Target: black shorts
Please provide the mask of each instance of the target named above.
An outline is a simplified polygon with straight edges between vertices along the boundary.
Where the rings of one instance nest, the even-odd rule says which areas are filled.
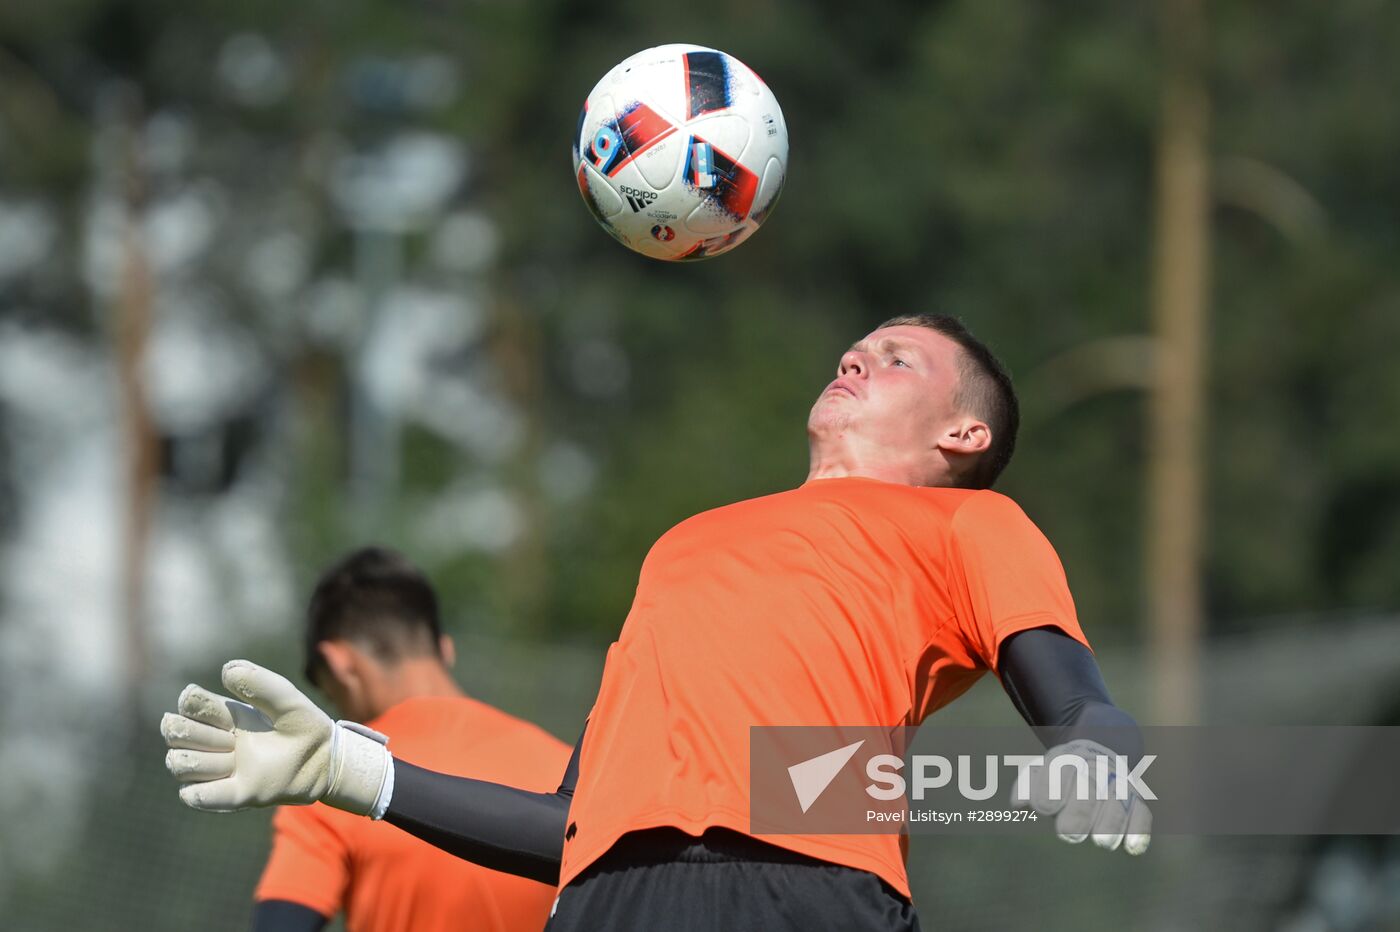
[[[875,874],[806,857],[726,829],[709,829],[699,838],[676,829],[666,828],[629,833],[562,890],[545,932],[615,932],[670,930],[689,932],[763,932],[792,929],[807,932],[917,932],[920,926],[912,904]]]

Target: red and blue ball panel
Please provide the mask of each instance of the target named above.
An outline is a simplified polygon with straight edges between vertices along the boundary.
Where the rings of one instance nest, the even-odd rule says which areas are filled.
[[[732,105],[731,78],[727,56],[716,51],[696,51],[685,53],[684,60],[687,106],[687,120],[703,114],[728,108]]]
[[[644,103],[634,102],[615,117],[599,126],[584,155],[601,172],[610,177],[648,148],[675,132],[676,127]]]
[[[737,222],[746,218],[753,204],[759,182],[758,175],[701,137],[692,135],[688,145],[683,177],[685,184],[695,188],[715,206],[724,211]]]

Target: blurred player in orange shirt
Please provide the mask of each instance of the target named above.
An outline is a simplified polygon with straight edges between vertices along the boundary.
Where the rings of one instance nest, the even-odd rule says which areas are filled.
[[[553,791],[565,769],[570,748],[537,727],[464,695],[448,671],[456,656],[452,639],[441,633],[436,595],[428,580],[400,554],[369,547],[351,554],[325,573],[315,589],[307,612],[306,677],[321,689],[343,716],[389,736],[395,754],[434,770],[506,784],[533,791]],[[254,932],[314,932],[343,910],[349,932],[434,932],[438,930],[539,930],[544,926],[553,896],[551,886],[471,864],[389,826],[320,804],[307,807],[284,807],[275,815],[272,852],[255,893]]]

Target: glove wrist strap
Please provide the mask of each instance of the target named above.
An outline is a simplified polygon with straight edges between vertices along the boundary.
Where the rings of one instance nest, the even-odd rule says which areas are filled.
[[[331,771],[328,787],[321,800],[328,805],[375,819],[381,819],[387,810],[393,791],[393,760],[386,747],[389,737],[358,723],[338,720],[333,729],[331,743]]]

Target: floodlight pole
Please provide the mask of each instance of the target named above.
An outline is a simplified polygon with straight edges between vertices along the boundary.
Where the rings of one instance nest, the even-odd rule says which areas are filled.
[[[1155,347],[1151,398],[1148,479],[1147,570],[1152,653],[1154,723],[1189,724],[1198,720],[1200,703],[1199,663],[1202,629],[1203,452],[1207,298],[1209,269],[1209,175],[1207,145],[1209,102],[1205,77],[1205,23],[1201,0],[1161,0],[1159,7],[1163,57],[1162,109],[1156,160],[1156,223],[1153,268],[1152,312]]]

